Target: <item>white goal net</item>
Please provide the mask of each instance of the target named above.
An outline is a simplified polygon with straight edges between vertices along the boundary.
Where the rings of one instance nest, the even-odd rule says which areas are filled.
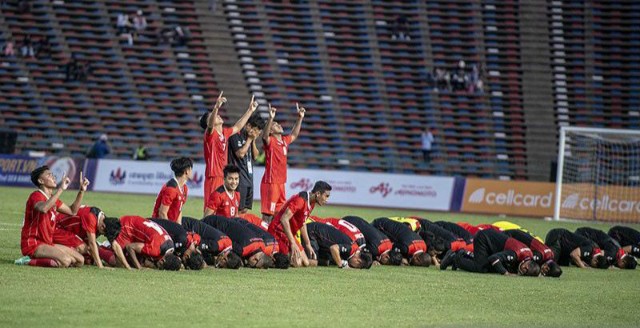
[[[554,219],[592,220],[618,222],[640,222],[640,131],[590,128],[562,127],[560,133]]]

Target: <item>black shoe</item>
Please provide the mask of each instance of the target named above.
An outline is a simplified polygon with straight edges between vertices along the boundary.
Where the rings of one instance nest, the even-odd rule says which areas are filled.
[[[454,259],[455,255],[454,251],[448,250],[440,263],[440,270],[445,270],[454,263]]]

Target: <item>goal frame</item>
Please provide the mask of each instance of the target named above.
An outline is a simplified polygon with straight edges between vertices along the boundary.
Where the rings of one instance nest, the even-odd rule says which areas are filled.
[[[558,149],[555,196],[554,207],[554,214],[553,218],[556,222],[560,220],[561,201],[562,193],[562,181],[564,165],[564,157],[566,149],[566,136],[567,132],[601,133],[614,134],[635,135],[640,136],[640,131],[623,129],[597,128],[587,127],[583,127],[561,126],[560,131]]]

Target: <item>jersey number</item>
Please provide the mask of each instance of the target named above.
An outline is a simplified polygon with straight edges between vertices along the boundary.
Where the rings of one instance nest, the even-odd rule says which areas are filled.
[[[161,235],[165,234],[164,233],[164,232],[160,226],[154,222],[150,221],[145,221],[143,224],[148,227],[153,229],[159,233]]]

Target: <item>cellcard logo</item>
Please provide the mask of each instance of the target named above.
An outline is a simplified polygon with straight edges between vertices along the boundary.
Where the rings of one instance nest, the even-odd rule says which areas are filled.
[[[204,175],[199,175],[198,172],[194,172],[192,179],[187,181],[187,184],[189,187],[194,189],[201,188],[203,180],[204,180]]]
[[[290,185],[290,188],[293,189],[298,189],[304,191],[311,190],[312,186],[311,180],[306,178],[303,178],[296,182],[292,182]]]
[[[570,209],[574,209],[578,203],[580,198],[579,195],[580,194],[575,193],[570,195],[563,201],[562,206],[562,208]]]
[[[484,198],[484,195],[486,190],[485,188],[481,188],[476,190],[469,196],[468,202],[477,204],[482,202]]]
[[[389,183],[381,182],[380,184],[376,186],[372,186],[369,190],[371,194],[380,193],[381,193],[383,198],[393,191],[393,189],[390,185]]]
[[[124,184],[126,177],[126,171],[120,169],[122,168],[118,167],[116,170],[112,170],[110,174],[110,183],[114,185],[119,185]]]

